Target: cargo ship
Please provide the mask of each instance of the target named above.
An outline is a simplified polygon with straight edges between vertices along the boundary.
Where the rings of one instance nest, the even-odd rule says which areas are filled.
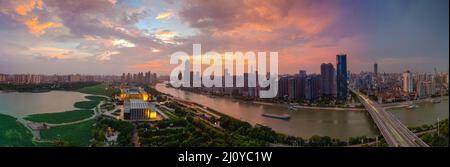
[[[290,115],[286,114],[280,114],[282,115],[277,114],[263,113],[262,116],[272,118],[285,120],[289,120],[290,119]]]

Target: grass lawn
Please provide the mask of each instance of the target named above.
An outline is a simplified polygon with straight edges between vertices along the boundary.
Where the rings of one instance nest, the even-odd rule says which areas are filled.
[[[110,96],[115,92],[120,92],[120,90],[116,89],[107,88],[109,87],[105,84],[100,84],[98,85],[82,88],[75,91],[88,94],[108,96]]]
[[[107,99],[107,98],[100,96],[86,96],[85,98],[90,100],[93,101],[102,101]]]
[[[93,126],[96,121],[97,120],[90,120],[77,124],[69,125],[51,128],[52,129],[42,130],[41,133],[41,139],[44,140],[56,140],[54,141],[60,140],[72,146],[85,147],[89,146],[90,141],[91,137],[91,132],[93,128]]]
[[[9,116],[0,114],[0,147],[24,147],[35,146],[32,142],[32,136],[31,132],[26,129],[23,125],[17,122],[16,123],[16,118]]]
[[[100,102],[101,101],[82,101],[80,102],[76,102],[74,105],[74,107],[82,109],[92,109],[96,107]]]
[[[56,124],[72,122],[82,120],[90,117],[94,114],[94,110],[75,110],[71,111],[68,111],[60,113],[53,113],[39,114],[29,115],[23,119],[28,120],[34,122],[43,122],[52,124]]]

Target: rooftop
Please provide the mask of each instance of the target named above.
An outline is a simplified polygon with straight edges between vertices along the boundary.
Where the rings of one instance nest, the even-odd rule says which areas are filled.
[[[130,99],[129,101],[125,101],[124,103],[124,107],[127,109],[150,109],[151,107],[150,103],[142,100],[140,99]]]

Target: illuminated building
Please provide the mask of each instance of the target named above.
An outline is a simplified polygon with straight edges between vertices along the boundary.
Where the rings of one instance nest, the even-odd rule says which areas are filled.
[[[139,121],[143,121],[156,120],[157,116],[157,114],[154,105],[148,102],[144,101],[140,99],[131,99],[124,102],[124,119],[126,120]]]
[[[132,99],[140,99],[144,101],[148,101],[151,100],[151,96],[141,88],[134,88],[132,89],[122,89],[121,91],[120,98],[122,101],[126,101]]]

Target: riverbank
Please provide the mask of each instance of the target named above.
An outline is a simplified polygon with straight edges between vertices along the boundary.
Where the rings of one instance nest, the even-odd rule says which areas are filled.
[[[386,109],[401,108],[408,107],[412,104],[416,104],[430,102],[430,103],[439,102],[446,100],[448,101],[449,100],[449,96],[441,96],[443,97],[438,97],[423,99],[421,99],[409,101],[400,102],[390,103],[381,104],[381,106],[382,106]]]
[[[189,89],[185,89],[175,88],[167,84],[165,85],[171,88],[189,92],[200,95],[206,96],[212,98],[226,98],[230,99],[234,101],[237,101],[245,103],[250,103],[270,106],[277,105],[283,107],[289,107],[289,104],[272,101],[263,101],[256,99],[251,99],[253,98],[246,99],[242,97],[238,97],[222,95],[210,94],[205,92],[197,91],[193,91]],[[292,103],[295,105],[291,106],[297,109],[306,109],[321,110],[342,111],[365,111],[365,108],[357,107],[350,107],[330,106],[323,106],[305,105],[301,105],[297,103]]]
[[[449,125],[449,119],[445,119],[433,124],[425,124],[421,126],[415,127],[408,127],[413,133],[419,137],[426,143],[430,146],[433,147],[448,147],[449,141],[449,135],[448,131]],[[385,142],[383,138],[379,138],[379,140],[378,141],[366,142],[368,143],[350,145],[349,147],[386,147],[388,146],[386,142]]]
[[[35,114],[29,115],[24,118],[25,120],[36,123],[58,124],[62,124],[79,121],[82,120],[89,118],[95,115],[95,108],[99,105],[101,101],[106,99],[105,97],[99,96],[86,96],[84,97],[90,101],[86,101],[76,102],[74,103],[74,107],[79,109],[69,111],[53,113]]]

